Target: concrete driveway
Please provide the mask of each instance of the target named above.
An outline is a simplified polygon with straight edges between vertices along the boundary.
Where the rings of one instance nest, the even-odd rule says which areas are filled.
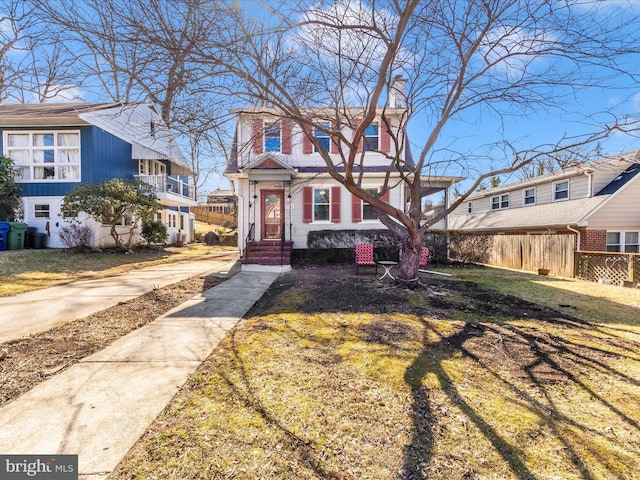
[[[99,279],[72,283],[29,292],[9,297],[0,297],[0,343],[24,337],[50,329],[55,326],[86,316],[151,291],[196,275],[204,275],[216,272],[227,273],[237,264],[237,253],[221,253],[202,259],[160,265],[134,270],[115,276]]]

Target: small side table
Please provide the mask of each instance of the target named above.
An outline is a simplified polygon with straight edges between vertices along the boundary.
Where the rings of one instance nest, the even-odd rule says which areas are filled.
[[[394,266],[398,265],[398,262],[394,261],[378,261],[377,263],[383,267],[385,271],[384,270],[384,274],[380,277],[380,281],[381,280],[388,276],[389,277],[393,280],[395,280],[395,277],[391,274],[391,270]]]

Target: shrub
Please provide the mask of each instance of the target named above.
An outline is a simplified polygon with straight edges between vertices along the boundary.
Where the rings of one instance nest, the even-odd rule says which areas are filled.
[[[88,251],[92,248],[93,240],[93,232],[91,228],[85,225],[79,224],[74,224],[70,225],[64,226],[60,229],[59,235],[62,242],[69,250],[80,253]]]
[[[144,221],[142,224],[142,229],[141,234],[144,239],[147,243],[147,247],[151,247],[152,244],[158,244],[162,245],[166,240],[168,235],[166,226],[160,222],[154,221]]]

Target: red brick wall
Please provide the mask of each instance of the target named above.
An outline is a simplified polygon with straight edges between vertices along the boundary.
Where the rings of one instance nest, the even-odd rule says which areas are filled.
[[[585,230],[581,235],[581,241],[580,250],[587,251],[606,251],[606,230]]]

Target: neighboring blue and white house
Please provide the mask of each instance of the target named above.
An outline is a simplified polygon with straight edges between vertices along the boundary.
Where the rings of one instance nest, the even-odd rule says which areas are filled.
[[[363,112],[353,109],[345,114],[338,128],[338,119],[323,121],[326,129],[317,128],[314,131],[306,131],[279,112],[265,108],[250,108],[235,112],[238,118],[233,153],[224,176],[237,183],[236,191],[238,196],[238,244],[244,263],[289,266],[291,249],[307,249],[309,233],[320,230],[370,230],[387,228],[379,220],[373,207],[353,195],[327,173],[327,165],[314,146],[309,137],[315,137],[330,155],[337,170],[344,171],[338,138],[331,138],[329,132],[338,129],[348,139],[352,138],[352,127]],[[407,193],[401,175],[394,167],[390,167],[391,158],[395,156],[396,145],[409,145],[404,139],[404,132],[399,131],[400,120],[406,115],[406,106],[397,104],[378,109],[377,117],[367,130],[364,144],[357,147],[363,161],[354,170],[356,175],[362,174],[361,185],[374,193],[381,192],[386,176],[390,172],[389,188],[382,193],[382,199],[401,210],[409,209]],[[442,192],[445,203],[449,197],[448,192],[452,184],[462,179],[458,177],[426,177],[423,180],[425,196]],[[319,110],[306,110],[316,118],[318,126],[323,123],[322,119],[331,119],[336,113]],[[411,155],[407,147],[400,152],[401,163],[412,166]],[[397,133],[397,143],[393,141],[386,125]],[[446,219],[433,227],[447,229]]]
[[[55,104],[0,104],[0,147],[3,155],[11,158],[21,175],[17,180],[22,190],[25,223],[49,234],[48,247],[63,247],[58,232],[65,222],[59,215],[63,196],[82,183],[97,183],[114,178],[127,179],[138,179],[153,185],[163,209],[157,213],[156,219],[167,225],[169,234],[168,243],[189,242],[194,238],[194,219],[188,208],[196,205],[192,170],[180,150],[174,138],[163,123],[155,107],[150,104],[92,103],[59,103]],[[113,244],[108,228],[89,220],[88,224],[93,225],[95,246],[106,247]]]

